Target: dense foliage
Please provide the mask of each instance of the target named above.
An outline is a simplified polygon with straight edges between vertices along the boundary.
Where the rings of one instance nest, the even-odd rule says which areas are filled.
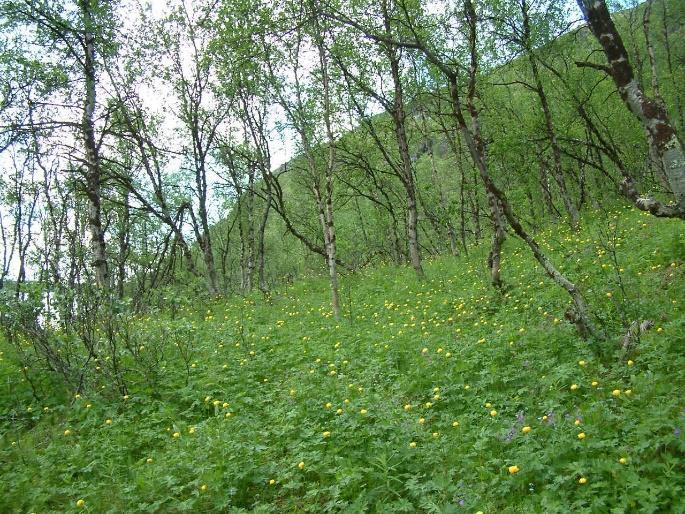
[[[122,0],[0,0],[0,511],[15,512],[538,512],[685,512],[684,302],[685,210],[685,4],[677,0],[650,0],[640,3],[577,0],[578,8],[555,0],[193,1],[154,2],[148,6]]]
[[[84,394],[58,394],[40,368],[19,369],[14,351],[3,353],[2,434],[0,441],[2,511],[71,512],[80,498],[91,512],[195,512],[199,511],[316,512],[358,511],[397,512],[677,512],[683,508],[685,423],[681,391],[685,384],[684,363],[685,305],[681,290],[685,274],[682,258],[685,243],[678,222],[664,222],[621,208],[577,235],[554,227],[540,235],[554,256],[582,278],[607,328],[620,317],[648,316],[656,325],[627,353],[616,339],[598,352],[555,315],[567,303],[561,293],[547,287],[524,247],[511,241],[505,245],[505,262],[512,274],[513,289],[503,296],[493,293],[480,263],[487,249],[483,244],[461,261],[441,256],[426,265],[430,280],[419,283],[409,270],[385,266],[344,278],[344,320],[332,321],[325,279],[309,279],[274,294],[270,303],[257,296],[199,304],[177,296],[175,313],[156,311],[129,320],[139,353],[122,355],[130,390],[125,396],[97,387]],[[94,371],[98,385],[109,383],[106,363]],[[159,374],[151,381],[144,363],[160,360]],[[33,383],[39,399],[34,398],[26,381]]]

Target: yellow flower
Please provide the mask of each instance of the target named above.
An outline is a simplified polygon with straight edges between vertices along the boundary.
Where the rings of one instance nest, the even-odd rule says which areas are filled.
[[[616,389],[612,391],[612,395],[615,397],[619,397],[621,395],[621,391],[620,389]]]
[[[508,470],[510,474],[515,474],[519,472],[519,467],[515,465],[513,465],[508,467]]]
[[[367,409],[361,409],[360,412],[361,415],[366,415],[368,413]]]
[[[79,499],[76,503],[76,506],[79,508],[84,508],[85,506],[85,501],[83,499]]]
[[[578,439],[583,440],[586,436],[587,435],[583,432],[582,432],[577,435],[577,437]]]
[[[112,420],[111,419],[107,419],[105,422],[105,424],[110,425],[112,424]]]
[[[412,441],[411,443],[410,441],[409,447],[412,448],[416,448],[417,444],[416,442]]]
[[[202,484],[200,488],[201,492],[206,492],[208,490],[208,486],[206,484]]]
[[[425,408],[430,408],[432,407],[432,403],[431,402],[427,402],[424,404]]]
[[[530,426],[525,426],[522,428],[522,432],[525,434],[529,433],[532,430]]]
[[[579,363],[578,364],[582,367],[586,365],[586,361],[582,360],[581,360],[577,362]]]
[[[268,485],[275,485],[276,481],[274,479],[270,479],[268,483],[270,484]]]
[[[494,409],[490,411],[490,416],[494,417],[498,414],[496,410],[494,410]]]
[[[180,438],[181,435],[180,432],[174,432],[173,434],[173,438]]]
[[[194,434],[196,429],[194,428],[196,427],[190,427],[188,431],[190,435],[191,434]]]
[[[428,351],[428,348],[423,348],[422,350],[422,354],[424,354],[428,353],[429,349]]]
[[[579,426],[581,424],[581,420],[580,419],[576,419],[574,422],[575,427],[576,426]]]
[[[592,387],[596,387],[600,384],[596,381],[594,381],[591,383]]]
[[[298,468],[301,470],[303,470],[305,466],[305,464],[302,460],[298,465]]]
[[[581,477],[578,481],[578,483],[582,485],[587,483],[587,478],[583,477]]]
[[[628,366],[632,366],[634,365],[634,361],[630,360],[628,360],[627,363]]]
[[[488,402],[488,403],[485,404],[486,409],[487,408],[491,408],[492,406],[492,404]]]
[[[459,422],[458,421],[454,421],[452,424],[452,426],[456,428],[457,427],[459,426]]]
[[[328,409],[330,409],[332,407],[332,403],[329,402],[325,404],[325,408]]]
[[[64,436],[70,436],[72,433],[72,431],[68,429],[64,431]]]
[[[323,438],[329,438],[331,434],[331,432],[329,431],[324,431],[323,434]]]
[[[418,423],[420,424],[424,424],[425,422],[425,418],[421,417],[420,419],[419,417]]]
[[[405,404],[404,406],[404,410],[406,411],[410,411],[412,407],[413,406],[409,404]]]
[[[153,459],[151,458],[147,458],[146,462],[149,464],[151,464],[153,461]]]
[[[632,394],[632,390],[630,389],[628,389],[623,392],[628,396],[630,396]]]
[[[336,414],[340,415],[341,414],[343,413],[343,409],[339,408],[336,410]]]
[[[576,384],[572,384],[570,387],[571,390],[574,391],[578,389],[580,387]]]
[[[623,457],[622,456],[619,460],[619,463],[623,465],[627,464],[628,460],[627,458]]]

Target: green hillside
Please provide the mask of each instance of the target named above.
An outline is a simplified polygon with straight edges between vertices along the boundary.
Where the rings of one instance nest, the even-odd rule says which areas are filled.
[[[0,441],[3,479],[0,491],[2,510],[10,512],[69,512],[80,498],[91,512],[365,512],[678,512],[683,509],[685,422],[681,393],[685,385],[685,306],[683,295],[685,241],[680,223],[659,220],[623,207],[605,214],[593,213],[582,233],[572,234],[556,228],[539,234],[546,247],[571,275],[582,280],[604,329],[612,334],[617,319],[651,319],[655,326],[623,351],[618,337],[600,345],[581,341],[563,318],[566,298],[547,283],[523,247],[509,240],[504,254],[512,288],[502,297],[492,292],[482,268],[486,245],[475,248],[467,258],[437,257],[427,265],[430,280],[419,284],[409,270],[384,265],[344,278],[344,320],[331,320],[325,280],[311,278],[275,293],[268,304],[259,296],[194,305],[192,299],[176,298],[176,315],[161,311],[130,321],[130,344],[138,346],[138,357],[125,363],[133,389],[126,398],[92,392],[78,397],[54,396],[33,400],[27,379],[41,391],[49,391],[37,370],[18,370],[12,351],[3,353],[2,435]],[[161,362],[156,376],[145,374],[150,362]]]
[[[247,0],[181,2],[138,11],[126,4],[96,0],[0,3],[0,115],[0,513],[299,513],[580,514],[685,513],[685,209],[679,203],[677,148],[682,156],[685,116],[685,1],[616,2],[611,16],[622,36],[635,75],[623,95],[637,90],[651,101],[638,117],[628,109],[599,40],[554,0],[463,0],[446,6],[410,0],[304,2]],[[277,138],[286,139],[295,156],[275,170]],[[498,255],[497,219],[501,219],[501,281],[494,278]],[[533,32],[522,42],[524,10]]]
[[[563,71],[563,82],[546,67],[541,65],[541,77],[549,99],[556,129],[559,134],[570,194],[579,208],[597,208],[607,199],[618,200],[621,178],[614,163],[582,146],[587,138],[587,130],[572,99],[576,94],[599,127],[604,128],[626,167],[637,177],[647,194],[663,195],[664,185],[650,168],[644,130],[623,104],[613,83],[599,72],[578,67],[574,62],[590,60],[597,54],[597,44],[585,26],[562,35],[536,50],[548,67]],[[436,101],[435,94],[416,91],[416,96],[410,96],[409,138],[419,205],[418,231],[422,250],[427,257],[462,252],[490,237],[491,228],[485,192],[461,138],[452,130],[447,135],[431,113],[448,108],[444,99]],[[539,168],[541,159],[551,166],[548,145],[541,136],[544,123],[536,93],[524,85],[532,80],[526,58],[520,55],[506,63],[484,70],[478,81],[478,101],[491,174],[505,191],[518,215],[537,229],[548,223],[563,224],[565,215],[556,183],[549,177],[550,206],[544,204]],[[344,133],[337,143],[339,164],[334,181],[334,206],[339,258],[353,268],[371,263],[394,262],[402,265],[408,258],[405,241],[406,203],[399,180],[393,176],[365,126],[361,122],[355,131]],[[669,18],[664,22],[662,9],[655,4],[650,17],[660,90],[676,125],[682,124],[675,106],[685,103],[685,67],[676,64],[685,58],[685,48],[681,43],[685,30],[685,8],[680,2],[664,0]],[[292,235],[277,214],[272,212],[266,229],[266,268],[269,282],[275,285],[297,276],[325,272],[325,258],[311,252]],[[297,231],[323,248],[323,241],[307,173],[305,157],[300,154],[279,169],[286,211]],[[642,26],[644,2],[631,9],[616,12],[614,18],[633,57],[637,56],[639,81],[649,91],[650,78]],[[218,240],[227,241],[226,284],[233,291],[239,291],[241,237],[237,233],[235,202],[231,204],[231,214],[213,228]],[[385,112],[370,117],[391,157],[398,159],[391,117]],[[668,69],[662,30],[668,30],[673,75]],[[323,166],[327,145],[321,145],[315,150]],[[456,248],[450,244],[450,228],[465,235],[456,237]],[[374,168],[377,182],[372,181],[362,166]],[[263,209],[263,200],[254,199],[257,213]],[[399,248],[393,248],[393,239],[400,239]]]

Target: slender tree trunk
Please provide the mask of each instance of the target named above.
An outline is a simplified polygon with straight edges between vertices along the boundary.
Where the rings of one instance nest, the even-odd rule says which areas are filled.
[[[554,126],[552,114],[547,97],[540,75],[537,61],[533,51],[530,32],[529,16],[527,0],[521,0],[521,9],[523,20],[523,43],[532,72],[535,85],[535,90],[538,96],[543,113],[547,135],[551,145],[553,160],[553,175],[557,184],[562,201],[569,217],[570,225],[573,230],[577,230],[579,225],[579,213],[569,194],[563,169],[562,163],[561,152]]]
[[[643,16],[643,29],[648,58],[650,69],[652,93],[655,101],[662,105],[666,105],[661,95],[655,56],[654,48],[651,41],[650,32],[650,22],[653,0],[646,0]]]
[[[488,175],[485,154],[485,148],[481,135],[477,109],[472,101],[467,100],[471,121],[471,129],[468,128],[461,112],[461,107],[458,95],[458,87],[455,75],[450,80],[450,93],[452,100],[452,114],[455,118],[460,129],[475,165],[482,180]],[[504,222],[500,206],[497,197],[491,191],[486,188],[488,202],[493,230],[491,248],[488,258],[492,285],[500,289],[503,284],[501,278],[501,249],[506,236],[504,226]]]
[[[533,55],[529,52],[529,57],[538,95],[544,116],[546,132],[549,139],[552,150],[553,162],[553,175],[556,183],[566,211],[569,217],[570,225],[573,230],[577,230],[579,225],[579,214],[569,194],[565,177],[562,165],[561,153],[553,123],[552,115],[542,82],[539,75],[537,64]]]
[[[239,190],[238,195],[239,197],[236,203],[236,213],[240,245],[240,290],[245,292],[247,284],[247,252],[248,254],[246,233],[244,225],[243,202],[244,196]]]
[[[431,168],[433,183],[438,193],[438,198],[440,209],[442,214],[440,218],[446,220],[444,221],[447,231],[451,256],[459,256],[459,249],[456,231],[450,217],[447,199],[441,183],[436,164],[432,141],[429,141],[429,155],[431,163]]]
[[[460,185],[459,189],[460,199],[460,236],[463,249],[466,254],[468,254],[468,250],[466,240],[466,200],[465,196],[466,176],[461,159],[461,150],[458,156],[458,167],[460,175]]]
[[[469,150],[482,180],[489,176],[485,152],[485,144],[483,140],[480,126],[479,113],[475,103],[478,62],[476,43],[477,34],[476,29],[476,14],[471,0],[465,0],[464,5],[466,18],[469,29],[469,39],[470,57],[466,103],[471,122],[470,130],[463,118],[458,93],[457,78],[454,74],[450,83],[450,95],[452,99],[453,111],[461,120],[460,126]],[[491,248],[488,260],[491,272],[491,283],[497,288],[502,288],[501,271],[501,249],[506,236],[505,225],[501,209],[500,200],[490,189],[486,187],[493,226],[493,232]]]
[[[333,179],[337,148],[332,126],[331,114],[332,112],[331,89],[329,73],[328,56],[324,47],[324,33],[320,26],[318,14],[315,18],[315,25],[318,33],[316,43],[321,71],[323,95],[323,115],[326,132],[327,152],[325,167],[325,198],[321,197],[318,180],[313,183],[324,237],[331,292],[331,304],[334,318],[337,320],[341,318],[341,311],[337,267],[337,245],[334,221],[333,200]],[[311,173],[316,177],[316,166],[311,149],[308,149]]]
[[[405,261],[405,254],[402,247],[400,236],[399,224],[397,218],[393,212],[391,212],[392,228],[392,241],[394,258],[394,262],[399,265],[403,264]]]
[[[645,4],[643,16],[643,29],[650,71],[652,95],[656,104],[665,110],[665,103],[661,95],[657,71],[654,48],[651,41],[650,32],[650,22],[653,0],[648,0]],[[650,144],[650,158],[651,168],[656,171],[658,180],[668,188],[667,178],[660,159],[655,151],[655,147]]]
[[[406,221],[410,262],[416,273],[419,278],[424,278],[425,274],[422,267],[417,228],[418,218],[416,195],[413,172],[408,146],[405,124],[405,117],[400,82],[395,82],[396,93],[393,117],[400,156],[402,163],[402,183],[405,188],[407,213]],[[397,66],[397,81],[399,81],[399,69]]]
[[[328,255],[328,262],[329,276],[331,284],[331,300],[333,313],[336,319],[340,319],[341,315],[341,311],[337,267],[336,261],[337,255],[337,245],[333,214],[332,196],[333,192],[332,177],[332,173],[328,173],[326,179],[325,222],[329,248]],[[333,166],[334,150],[329,147],[329,163],[331,167]]]
[[[491,249],[488,256],[488,263],[491,275],[491,284],[498,289],[502,287],[503,283],[501,277],[501,252],[502,246],[506,237],[501,211],[500,204],[496,196],[487,190],[488,203],[490,207],[493,226],[493,231],[491,245]]]
[[[539,181],[544,205],[551,216],[556,217],[558,213],[554,205],[550,189],[549,178],[547,166],[547,162],[541,150],[538,152],[538,158],[540,174],[540,177]]]
[[[258,233],[258,274],[259,288],[262,293],[266,293],[268,290],[265,268],[266,255],[265,248],[265,234],[272,202],[272,192],[268,181],[266,184],[267,191],[266,198],[266,204],[262,215]]]
[[[477,183],[478,185],[478,171],[474,165],[473,173],[474,171],[473,184],[469,196],[469,201],[471,205],[471,212],[474,229],[474,237],[476,242],[481,241],[483,232],[481,224],[480,206]]]
[[[330,286],[331,292],[331,306],[335,319],[339,319],[341,315],[338,280],[336,264],[335,260],[336,256],[336,248],[334,228],[332,221],[332,208],[329,213],[328,198],[324,201],[319,184],[314,184],[313,190],[317,206],[319,221],[322,229],[327,256],[326,260],[329,273]]]
[[[406,116],[398,50],[395,45],[386,45],[386,52],[389,63],[394,92],[392,110],[392,117],[402,166],[401,171],[401,181],[406,193],[407,217],[407,231],[410,262],[420,280],[426,277],[422,266],[417,227],[418,218],[415,183],[406,130]],[[387,2],[383,0],[382,5],[383,9],[385,29],[387,34],[391,33]]]
[[[199,224],[196,230],[199,235],[198,242],[203,255],[208,289],[211,294],[218,295],[220,291],[214,259],[207,207],[207,197],[208,191],[206,171],[204,161],[201,159],[196,165],[196,180],[199,202],[198,206]],[[198,150],[202,146],[198,143]]]
[[[85,53],[83,62],[85,81],[85,94],[82,119],[81,123],[85,149],[86,173],[86,195],[89,201],[88,210],[88,222],[91,239],[91,249],[93,257],[92,266],[95,273],[95,280],[98,287],[105,289],[109,287],[109,278],[104,229],[102,223],[101,186],[102,180],[99,153],[95,138],[95,132],[94,115],[96,103],[96,84],[97,78],[95,66],[96,53],[95,22],[93,17],[91,0],[80,0],[79,5],[85,28],[83,38]]]
[[[421,258],[419,246],[417,229],[418,219],[417,205],[414,188],[407,188],[407,229],[409,253],[411,264],[419,278],[424,278],[425,276],[421,262]]]
[[[685,113],[683,107],[682,96],[680,86],[680,82],[678,82],[673,66],[673,62],[670,41],[670,39],[667,22],[668,18],[668,13],[666,5],[666,0],[661,0],[662,12],[662,32],[664,43],[664,48],[666,52],[666,60],[670,77],[673,83],[675,106],[678,117],[679,126],[681,131],[685,128]]]
[[[247,200],[247,263],[246,270],[247,272],[245,288],[247,291],[251,291],[253,287],[253,280],[256,264],[255,260],[256,248],[254,220],[254,184],[255,172],[251,165],[248,181]]]
[[[633,74],[626,49],[610,15],[604,0],[577,0],[592,31],[602,47],[609,63],[604,69],[612,78],[625,104],[647,131],[649,145],[662,163],[671,191],[676,199],[673,205],[664,205],[655,201],[645,208],[656,215],[685,218],[685,153],[664,107],[644,94]],[[602,65],[592,65],[597,68]]]
[[[121,300],[124,296],[124,288],[126,277],[126,263],[128,256],[130,245],[130,216],[129,197],[128,192],[124,192],[122,200],[122,210],[118,238],[119,247],[117,267],[117,295]]]

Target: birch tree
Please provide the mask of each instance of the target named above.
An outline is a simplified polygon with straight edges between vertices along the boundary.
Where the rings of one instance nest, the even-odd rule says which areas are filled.
[[[653,198],[641,196],[633,182],[623,182],[628,195],[638,207],[656,216],[685,219],[685,154],[682,142],[679,138],[663,103],[646,95],[635,77],[623,40],[614,23],[604,0],[577,0],[589,28],[599,43],[609,64],[578,62],[578,66],[585,66],[600,70],[611,77],[625,105],[646,130],[650,150],[660,160],[674,199],[672,203],[665,203]]]

